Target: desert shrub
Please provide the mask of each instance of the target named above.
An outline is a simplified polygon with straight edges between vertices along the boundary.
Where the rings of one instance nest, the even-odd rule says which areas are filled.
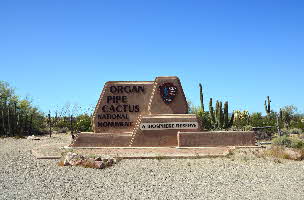
[[[276,159],[274,160],[276,162],[280,160],[276,160],[277,159],[289,159],[291,160],[300,161],[304,159],[304,148],[300,149],[298,149],[292,148],[294,149],[283,147],[285,146],[272,146],[272,147],[268,149],[258,153],[258,156],[261,157],[271,157]],[[280,163],[282,162],[277,162]]]
[[[287,131],[289,132],[287,133],[292,134],[298,134],[299,135],[303,133],[302,129],[297,128],[293,128]]]
[[[278,137],[274,139],[273,139],[272,143],[275,145],[283,146],[291,148],[304,148],[304,144],[303,140],[302,140],[298,138],[292,138],[286,135],[283,136],[279,137]]]
[[[209,112],[204,112],[200,110],[197,114],[198,118],[201,120],[202,124],[202,129],[208,130],[212,129],[212,125],[211,120],[209,114]]]
[[[247,125],[249,125],[250,114],[249,113],[247,110],[241,111],[237,110],[235,111],[234,112],[234,117],[233,126],[237,128],[238,129],[242,129]]]
[[[304,130],[304,120],[303,116],[304,118],[303,114],[294,114],[292,119],[290,123],[290,127],[293,128],[297,128],[302,130],[303,132]]]
[[[271,126],[275,127],[277,124],[277,113],[272,111],[270,112],[272,113],[270,113],[264,117],[264,126]]]
[[[189,107],[187,108],[189,109],[188,112],[190,114],[196,114],[199,120],[200,119],[202,123],[202,129],[208,130],[212,129],[212,125],[211,120],[209,114],[209,112],[203,112],[201,108],[197,106],[192,105],[191,102],[188,102]]]
[[[247,125],[243,127],[243,131],[251,131],[252,130],[252,126],[251,125]]]
[[[285,128],[290,128],[291,123],[294,119],[295,121],[295,113],[297,112],[297,108],[296,107],[292,105],[290,105],[283,107],[281,110],[281,115],[283,116],[281,116],[284,127]]]
[[[289,134],[289,130],[285,128],[281,129],[281,134],[284,135],[288,136]]]
[[[91,122],[91,116],[90,116],[86,114],[83,114],[76,117],[76,128],[78,131],[87,132],[92,131]]]
[[[263,127],[264,125],[264,120],[261,112],[254,112],[256,113],[252,113],[250,116],[250,125],[253,127]]]
[[[296,148],[300,149],[304,148],[304,142],[302,140],[295,138],[293,138],[292,141],[291,146],[292,148]]]
[[[300,136],[302,133],[303,135],[303,133],[302,129],[296,128],[288,129],[285,128],[281,129],[281,131],[282,135],[286,135],[289,136],[291,134],[296,134]]]
[[[284,136],[278,137],[272,140],[272,143],[275,145],[277,145],[289,147],[291,146],[291,138],[286,135],[282,135]]]
[[[66,127],[61,127],[63,128],[59,128],[58,131],[60,133],[67,133],[69,129]]]
[[[270,157],[278,158],[283,159],[291,159],[290,155],[286,152],[284,147],[282,146],[274,146],[264,152],[264,155]]]

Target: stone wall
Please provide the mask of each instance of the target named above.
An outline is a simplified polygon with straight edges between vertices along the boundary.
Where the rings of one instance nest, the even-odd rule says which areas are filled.
[[[178,143],[178,147],[202,147],[223,146],[254,146],[255,144],[255,133],[252,131],[212,131],[210,132],[178,132],[177,137]]]
[[[80,133],[74,141],[68,146],[73,147],[127,147],[131,138],[131,134],[126,134],[128,133],[122,134],[111,134],[107,133],[100,135],[102,134],[88,133]]]

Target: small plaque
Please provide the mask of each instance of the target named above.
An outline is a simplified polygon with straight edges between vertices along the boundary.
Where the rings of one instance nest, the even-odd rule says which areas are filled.
[[[165,123],[144,123],[140,124],[140,129],[143,130],[156,130],[173,129],[197,129],[198,127],[198,122],[169,122]]]

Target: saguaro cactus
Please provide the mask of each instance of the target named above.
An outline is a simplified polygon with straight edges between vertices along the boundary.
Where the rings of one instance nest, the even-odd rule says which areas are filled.
[[[204,113],[204,106],[203,93],[203,89],[201,83],[199,83],[200,93],[200,98],[201,108]]]
[[[267,100],[265,100],[264,104],[265,110],[268,116],[269,113],[270,115],[271,109],[271,101],[269,96],[267,96]]]

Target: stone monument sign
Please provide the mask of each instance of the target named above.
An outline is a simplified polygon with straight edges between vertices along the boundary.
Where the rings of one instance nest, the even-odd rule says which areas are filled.
[[[72,145],[77,146],[160,146],[177,146],[177,131],[200,131],[200,125],[195,115],[191,114],[187,114],[188,110],[188,106],[180,81],[178,77],[158,77],[153,81],[110,81],[106,83],[102,91],[94,112],[93,119],[93,128],[94,134],[80,134]]]
[[[78,134],[71,144],[70,147],[174,147],[178,146],[183,147],[196,146],[231,145],[235,144],[244,145],[255,144],[254,134],[228,132],[219,133],[205,132],[201,132],[201,125],[195,114],[188,114],[188,106],[180,81],[178,77],[158,77],[153,81],[110,81],[106,83],[102,91],[96,106],[93,117],[93,129],[94,133],[84,133]]]

